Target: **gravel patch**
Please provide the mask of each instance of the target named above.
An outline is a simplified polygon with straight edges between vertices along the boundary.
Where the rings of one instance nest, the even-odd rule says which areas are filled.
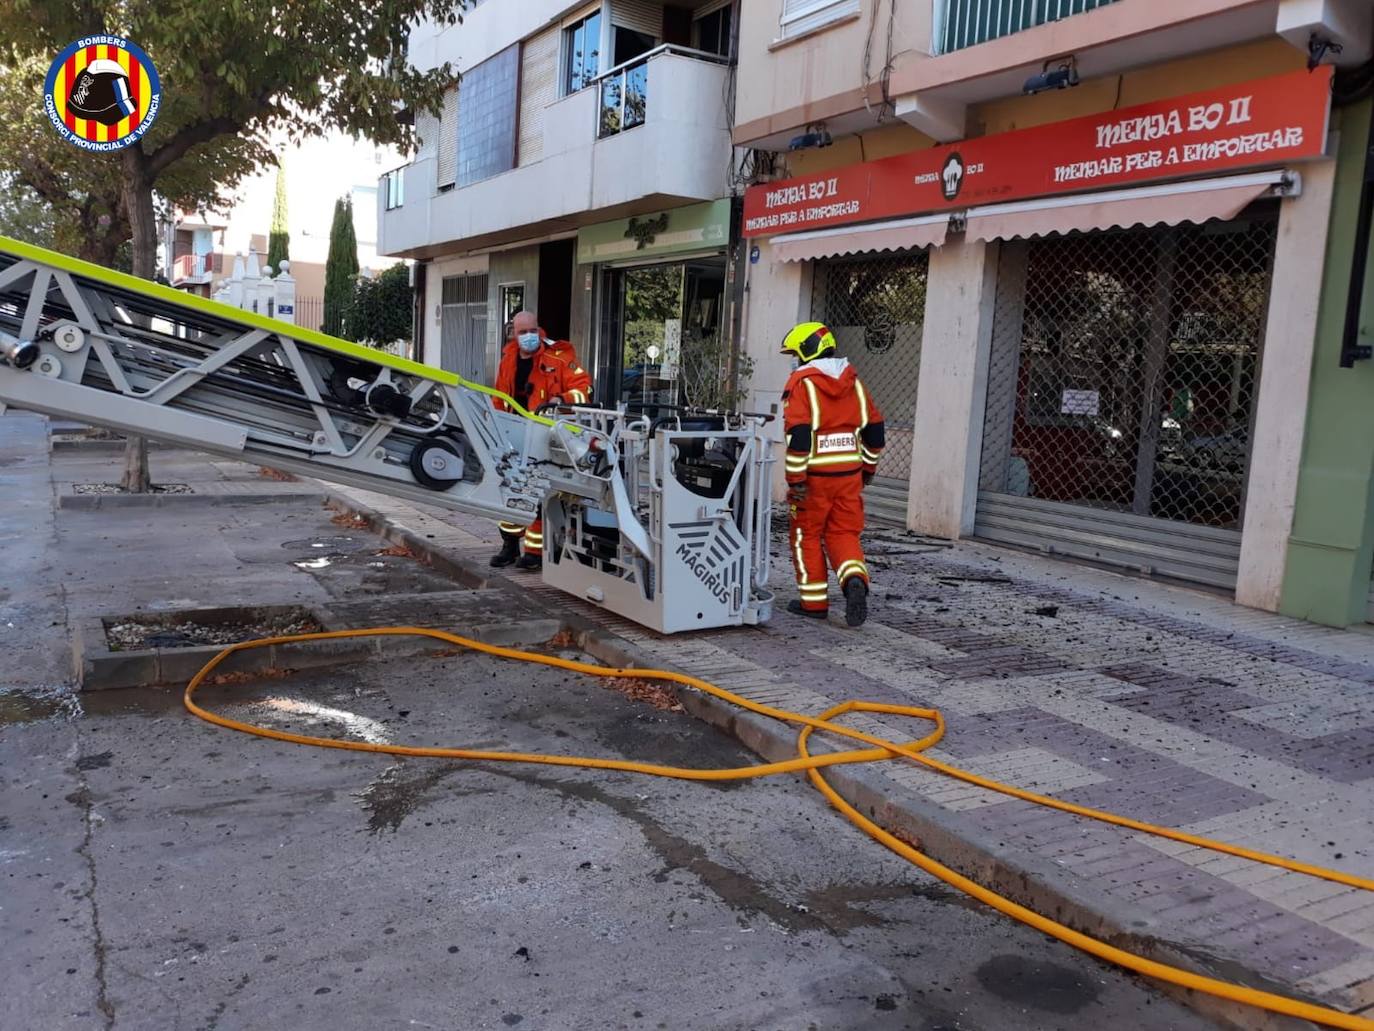
[[[319,632],[323,627],[309,616],[289,620],[279,617],[256,621],[229,621],[210,624],[191,621],[156,623],[129,621],[111,623],[106,628],[106,638],[111,651],[125,651],[217,645],[223,646],[253,639]]]
[[[117,483],[75,483],[72,488],[75,494],[116,495],[128,493]],[[155,494],[190,494],[194,493],[193,489],[189,484],[181,483],[153,484],[149,492]]]

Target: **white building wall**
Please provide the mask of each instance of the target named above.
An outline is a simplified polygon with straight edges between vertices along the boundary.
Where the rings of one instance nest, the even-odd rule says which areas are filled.
[[[1236,600],[1243,605],[1277,612],[1295,507],[1305,428],[1320,298],[1321,271],[1324,265],[1334,183],[1335,161],[1321,161],[1302,166],[1303,195],[1282,201],[1250,459]]]
[[[565,0],[491,0],[464,13],[461,24],[440,27],[425,21],[410,33],[408,56],[412,65],[421,71],[432,70],[447,61],[462,73],[548,24],[600,9],[600,4],[570,3]]]
[[[780,353],[780,344],[786,333],[798,323],[809,318],[810,265],[802,262],[773,262],[770,256],[771,247],[767,241],[759,240],[760,261],[748,265],[742,326],[742,350],[754,362],[745,408],[750,411],[776,413],[771,427],[777,450],[775,467],[774,494],[778,500],[785,494],[783,463],[782,391],[792,367],[791,360]]]
[[[545,109],[541,160],[435,196],[435,160],[422,159],[405,169],[405,206],[382,215],[380,251],[385,254],[400,254],[555,219],[570,218],[581,224],[600,220],[594,213],[654,197],[693,201],[713,200],[728,194],[727,172],[732,151],[723,104],[727,72],[723,66],[664,53],[649,61],[649,102],[646,123],[605,139],[597,139],[598,96],[593,88],[557,100]]]

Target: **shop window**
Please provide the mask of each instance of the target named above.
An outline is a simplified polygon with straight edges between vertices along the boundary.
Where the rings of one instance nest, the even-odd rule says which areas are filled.
[[[590,85],[599,72],[600,37],[601,31],[601,14],[597,11],[565,30],[565,71],[563,85],[564,94],[574,93]]]
[[[603,340],[610,344],[610,353],[602,352],[602,381],[597,394],[626,403],[633,410],[654,417],[671,413],[680,405],[714,408],[736,407],[739,399],[732,391],[729,343],[723,331],[725,268],[722,259],[707,258],[683,263],[668,263],[606,272]]]
[[[1081,234],[1011,245],[1004,256],[990,372],[981,482],[984,490],[1227,529],[1240,527],[1276,228],[1272,210],[1260,209],[1252,218],[1203,226]],[[1014,283],[1024,269],[1024,288]]]

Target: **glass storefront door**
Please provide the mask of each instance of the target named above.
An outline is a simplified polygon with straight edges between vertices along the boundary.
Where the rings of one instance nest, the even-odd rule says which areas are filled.
[[[722,323],[725,275],[724,257],[605,270],[602,279],[602,311],[598,369],[598,396],[613,404],[621,403],[654,417],[682,404],[714,406],[713,387],[723,371]]]

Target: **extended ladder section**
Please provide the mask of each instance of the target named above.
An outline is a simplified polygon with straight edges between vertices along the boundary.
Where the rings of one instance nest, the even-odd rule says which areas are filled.
[[[255,464],[526,525],[548,508],[554,524],[545,528],[546,570],[557,567],[557,585],[660,630],[727,625],[767,618],[768,446],[759,417],[714,413],[685,426],[680,418],[656,422],[621,411],[563,408],[549,418],[524,412],[509,399],[454,374],[0,237],[0,406],[9,405],[168,441]],[[667,597],[673,565],[691,571],[707,594],[682,589],[682,611]],[[682,548],[673,526],[695,526],[692,548]]]

